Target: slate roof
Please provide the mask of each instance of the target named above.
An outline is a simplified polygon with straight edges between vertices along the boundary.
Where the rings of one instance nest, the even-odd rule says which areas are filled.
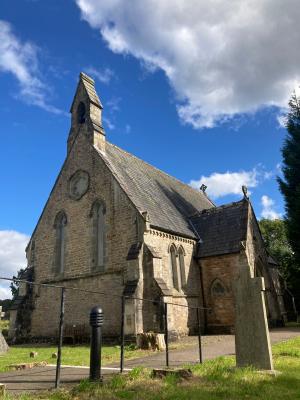
[[[240,242],[246,240],[248,213],[249,202],[244,199],[243,200],[207,210],[197,214],[191,217],[191,221],[201,240],[197,250],[197,258],[240,252]]]
[[[95,148],[112,172],[131,200],[140,212],[148,211],[151,226],[172,232],[195,238],[195,233],[189,222],[189,217],[197,212],[213,207],[214,205],[207,196],[198,190],[194,189],[127,152],[106,141],[106,151],[104,153]]]

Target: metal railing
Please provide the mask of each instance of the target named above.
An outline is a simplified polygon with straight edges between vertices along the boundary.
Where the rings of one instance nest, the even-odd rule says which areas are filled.
[[[119,298],[121,301],[120,328],[120,357],[119,370],[121,374],[124,370],[125,366],[125,314],[126,300],[137,300],[154,304],[163,304],[163,312],[165,348],[165,362],[166,368],[170,366],[169,330],[168,323],[168,316],[169,306],[175,306],[185,308],[196,311],[196,326],[198,341],[197,339],[199,355],[198,363],[202,363],[203,359],[202,355],[201,324],[200,310],[209,310],[209,308],[201,307],[194,307],[189,305],[173,302],[164,302],[160,300],[140,297],[119,295],[100,291],[89,290],[71,286],[65,286],[46,283],[40,283],[14,278],[0,277],[0,280],[10,281],[16,283],[21,283],[33,286],[52,288],[60,291],[60,303],[58,327],[58,341],[57,356],[55,380],[55,388],[59,387],[61,379],[61,366],[64,332],[66,291],[76,291],[91,294],[101,295],[110,298]]]

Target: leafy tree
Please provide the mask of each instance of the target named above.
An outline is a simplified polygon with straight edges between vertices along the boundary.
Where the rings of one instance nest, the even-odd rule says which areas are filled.
[[[293,252],[289,243],[287,236],[286,224],[284,220],[278,219],[274,220],[262,219],[259,223],[260,229],[267,249],[271,256],[273,256],[280,266],[280,271],[286,280],[289,275],[289,269],[293,259]]]
[[[266,248],[269,253],[278,263],[280,272],[283,276],[287,284],[287,286],[294,295],[297,302],[297,308],[300,309],[300,266],[297,261],[289,241],[288,234],[287,221],[279,219],[274,220],[262,219],[259,224]]]
[[[0,300],[0,306],[2,306],[2,310],[3,312],[7,312],[12,303],[12,300],[10,299],[3,299],[5,300]]]
[[[14,281],[11,282],[10,287],[12,294],[13,301],[18,295],[19,289],[19,282],[14,280]],[[13,279],[22,279],[22,276],[25,270],[26,269],[21,268],[17,273],[17,276],[14,276]]]
[[[286,224],[287,232],[290,244],[293,250],[295,259],[298,265],[300,265],[300,192],[300,107],[299,100],[294,92],[289,103],[289,110],[286,121],[287,135],[282,149],[283,163],[283,173],[284,179],[278,178],[280,189],[285,199],[286,217]]]

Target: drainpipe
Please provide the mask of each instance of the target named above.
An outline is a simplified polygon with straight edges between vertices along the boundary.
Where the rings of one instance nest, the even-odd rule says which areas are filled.
[[[204,331],[206,334],[207,326],[207,306],[205,297],[204,293],[203,276],[203,270],[202,265],[200,259],[198,259],[197,262],[198,262],[199,270],[200,281],[202,302],[204,309]]]
[[[205,296],[204,292],[203,277],[203,271],[200,259],[197,259],[197,261],[199,268],[199,272],[201,291],[202,302],[204,309],[204,332],[206,332],[207,328],[207,313]],[[189,222],[197,238],[197,246],[200,246],[202,242],[202,240],[195,227],[190,218],[189,221]]]

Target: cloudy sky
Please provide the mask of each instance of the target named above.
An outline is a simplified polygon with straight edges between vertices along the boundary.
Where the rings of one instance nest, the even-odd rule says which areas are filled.
[[[69,110],[80,70],[94,77],[99,95],[104,105],[104,122],[108,140],[198,189],[202,183],[208,185],[207,192],[218,205],[241,199],[241,185],[247,185],[258,218],[276,218],[284,216],[284,206],[275,177],[281,173],[281,148],[285,133],[283,126],[284,115],[291,92],[298,86],[300,75],[300,53],[296,50],[300,41],[299,17],[300,8],[297,0],[131,0],[43,0],[2,0],[0,14],[0,76],[1,144],[0,149],[1,185],[0,208],[0,275],[11,276],[25,264],[24,250],[66,154],[66,142],[70,124]],[[7,287],[0,282],[0,299],[9,295]]]

